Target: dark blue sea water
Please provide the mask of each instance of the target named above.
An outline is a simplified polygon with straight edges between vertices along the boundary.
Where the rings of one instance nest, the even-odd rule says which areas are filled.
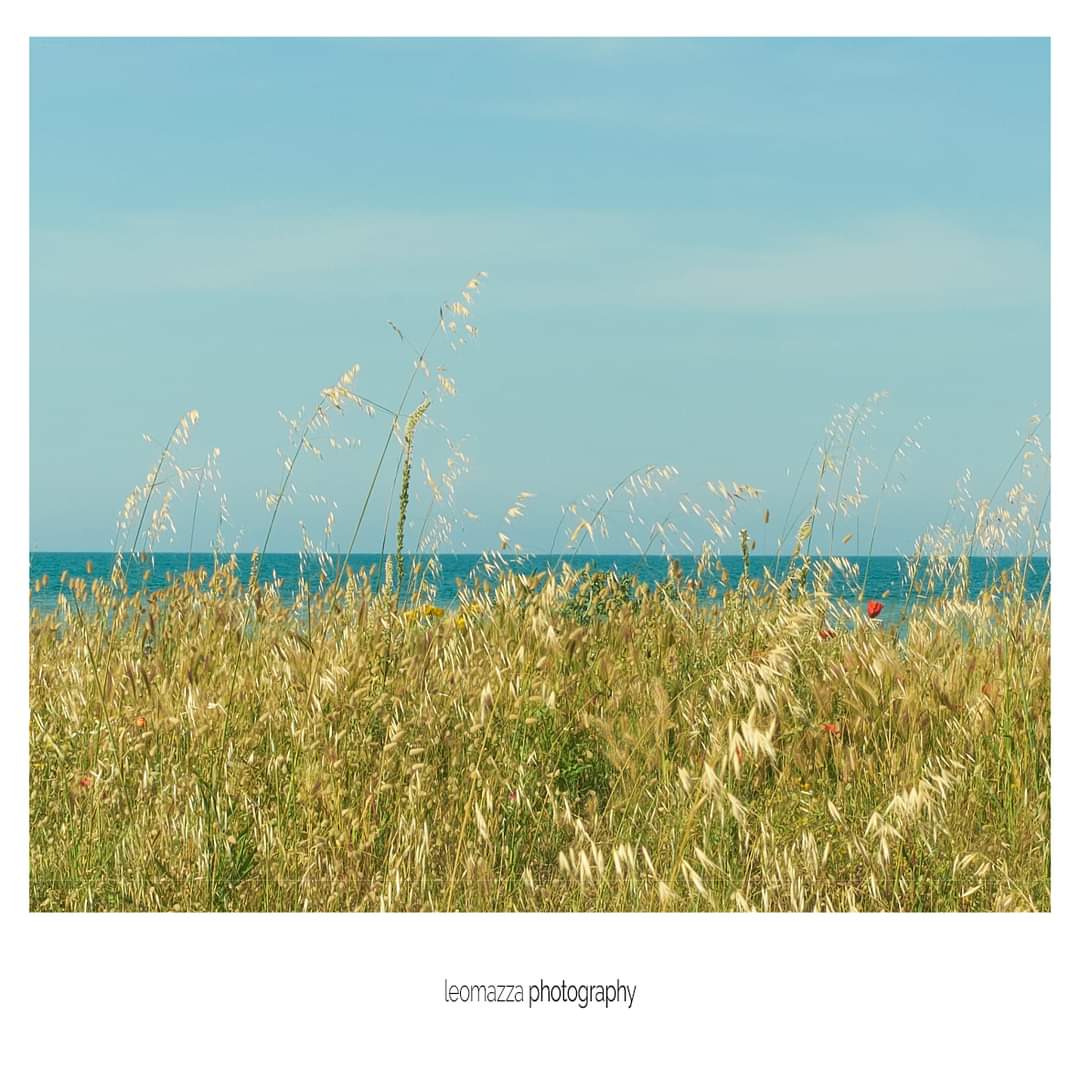
[[[831,582],[832,594],[852,601],[860,598],[864,573],[867,577],[862,598],[883,600],[886,618],[904,606],[908,584],[907,564],[897,556],[875,556],[867,560],[851,560],[860,572],[854,583],[835,570]],[[88,561],[94,566],[91,575],[107,577],[113,560],[110,552],[33,552],[30,556],[30,606],[47,609],[55,606],[63,571],[86,579]],[[629,556],[580,556],[516,557],[508,562],[515,571],[530,574],[567,564],[572,568],[633,575],[639,580],[654,586],[669,578],[670,560],[663,556]],[[283,600],[290,602],[295,596],[302,577],[313,591],[320,587],[320,567],[316,560],[292,554],[269,554],[260,560],[260,581],[276,579]],[[444,607],[454,606],[460,582],[474,582],[484,577],[481,555],[440,555],[438,576],[428,573],[436,591],[433,602]],[[151,572],[146,584],[152,589],[161,588],[189,568],[188,554],[156,554],[151,561],[130,563],[129,580],[136,588],[146,570]],[[713,560],[713,568],[699,582],[704,600],[712,586],[719,593],[738,582],[744,570],[740,555]],[[1013,567],[1014,558],[971,558],[968,590],[973,598],[1002,573]],[[1049,559],[1032,558],[1025,574],[1026,593],[1032,597],[1049,590]],[[761,580],[766,572],[783,577],[788,560],[757,556],[750,558],[750,575]],[[386,558],[363,554],[350,557],[350,565],[355,571],[366,570],[378,581]],[[191,568],[213,570],[214,556],[205,552],[190,555]],[[239,554],[237,558],[241,580],[248,581],[252,556]],[[678,560],[685,576],[695,574],[695,560],[685,557]],[[47,575],[47,584],[35,593],[32,585]],[[720,569],[726,570],[730,580],[726,587]]]

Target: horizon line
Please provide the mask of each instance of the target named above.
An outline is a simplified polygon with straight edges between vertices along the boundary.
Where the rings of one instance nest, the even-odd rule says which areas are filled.
[[[511,553],[484,551],[463,552],[404,552],[405,558],[481,557],[488,554],[499,554],[506,558],[646,558],[698,560],[702,555],[689,553],[668,554],[662,553],[619,552],[606,553],[554,552],[545,553],[521,551]],[[163,551],[144,553],[119,552],[124,558],[148,556],[152,558],[164,556],[179,558],[213,556],[226,560],[232,556],[252,557],[256,551],[231,551],[227,553],[216,553],[211,550],[194,551],[189,552]],[[28,555],[79,555],[116,557],[118,553],[106,550],[56,548],[52,549],[31,549]],[[810,554],[810,558],[909,558],[911,554],[891,553],[845,555],[841,553],[828,554],[816,552]],[[1048,554],[1012,553],[1004,552],[997,555],[974,555],[966,556],[973,559],[1016,558],[1049,559]],[[261,557],[290,556],[306,556],[313,559],[319,559],[320,553],[293,551],[257,552]],[[395,552],[353,552],[346,557],[352,559],[366,558],[383,559],[397,557]],[[750,553],[749,559],[801,558],[802,554],[778,553],[768,554]],[[743,559],[741,552],[728,553],[712,553],[709,557]],[[343,557],[343,553],[323,553],[324,557],[338,559]],[[949,557],[960,558],[965,556],[955,555]],[[928,554],[919,558],[931,558]]]

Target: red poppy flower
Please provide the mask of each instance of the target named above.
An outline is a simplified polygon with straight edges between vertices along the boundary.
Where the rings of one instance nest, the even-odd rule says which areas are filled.
[[[840,731],[839,726],[834,723],[823,723],[823,729],[827,734],[834,735],[839,735]]]
[[[145,728],[147,723],[145,717],[139,716],[134,719],[134,725],[138,728]]]
[[[835,632],[826,627],[819,630],[819,635],[822,640],[827,640],[835,636]]]
[[[90,787],[93,782],[93,778],[87,775],[80,778],[79,783],[80,787],[86,789]]]
[[[880,601],[874,600],[869,600],[866,609],[869,618],[874,619],[878,617],[883,610],[883,605]]]

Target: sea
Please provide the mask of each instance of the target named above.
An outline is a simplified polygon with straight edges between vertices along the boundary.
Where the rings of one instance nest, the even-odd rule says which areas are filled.
[[[503,554],[504,565],[515,572],[529,575],[568,566],[574,570],[627,575],[653,587],[668,580],[673,568],[668,556],[615,555],[531,556]],[[908,561],[897,556],[873,556],[868,559],[849,558],[851,564],[859,568],[857,581],[834,571],[829,586],[834,596],[851,601],[877,599],[885,606],[885,619],[905,606],[909,584]],[[108,577],[114,559],[111,552],[34,552],[30,553],[30,606],[46,611],[56,606],[64,571],[79,578]],[[485,557],[477,554],[441,554],[436,565],[427,564],[428,556],[406,559],[407,567],[426,569],[425,577],[435,588],[428,601],[444,608],[453,608],[463,585],[475,585],[486,577]],[[314,592],[327,582],[315,557],[273,552],[260,558],[259,581],[274,581],[284,602],[292,602],[302,581]],[[146,584],[151,590],[161,588],[188,570],[212,569],[221,556],[209,553],[157,553],[150,557],[127,558],[129,581],[136,585],[148,570]],[[712,560],[710,571],[697,578],[696,560],[688,556],[677,558],[683,578],[695,578],[703,602],[710,602],[738,583],[744,572],[743,558],[739,555]],[[973,598],[1016,563],[1015,557],[970,558],[969,594]],[[1026,560],[1025,591],[1030,598],[1049,594],[1050,560],[1044,556]],[[789,559],[751,555],[748,570],[751,578],[784,577]],[[353,571],[366,571],[377,584],[385,570],[386,555],[354,554],[348,560]],[[239,576],[245,583],[250,575],[251,554],[236,554]],[[331,562],[331,576],[340,565],[340,556]],[[47,576],[47,582],[36,591],[33,586]],[[822,556],[813,562],[830,561]]]

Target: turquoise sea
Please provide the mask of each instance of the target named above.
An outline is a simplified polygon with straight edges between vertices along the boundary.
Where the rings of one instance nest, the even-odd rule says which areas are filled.
[[[667,556],[642,556],[631,554],[611,556],[515,556],[507,561],[514,571],[530,574],[567,564],[574,569],[627,574],[653,586],[667,580],[671,566]],[[88,561],[94,566],[91,576],[108,576],[113,556],[108,552],[31,552],[30,557],[30,606],[46,609],[56,606],[62,572],[86,578]],[[886,608],[885,617],[903,607],[908,586],[907,562],[896,556],[874,556],[868,560],[850,559],[859,569],[859,581],[852,585],[837,571],[831,577],[834,595],[851,600],[858,599],[862,575],[867,571],[864,597],[882,600]],[[260,580],[267,582],[276,577],[284,601],[292,601],[302,579],[314,590],[320,587],[320,566],[315,559],[294,554],[269,554],[261,558]],[[461,584],[484,578],[483,557],[473,554],[440,555],[438,572],[426,574],[437,590],[432,602],[445,607],[453,607]],[[159,589],[189,568],[213,570],[215,555],[208,553],[181,554],[161,553],[142,563],[135,561],[128,578],[134,583],[149,569],[148,588]],[[971,558],[969,588],[972,597],[1013,565],[1015,558]],[[720,595],[725,587],[717,562],[729,574],[729,586],[737,583],[744,569],[741,555],[713,560],[713,569],[699,581],[703,599],[708,599],[710,586]],[[1030,597],[1049,592],[1049,559],[1031,558],[1025,577],[1026,591]],[[761,580],[765,573],[782,576],[787,568],[787,558],[751,556],[750,575]],[[385,555],[360,554],[350,557],[349,564],[355,570],[367,569],[377,582],[385,564]],[[236,555],[242,580],[247,580],[251,563],[250,553]],[[678,560],[685,576],[695,573],[695,560],[687,556]],[[33,592],[32,584],[47,575],[48,582],[39,592]]]

